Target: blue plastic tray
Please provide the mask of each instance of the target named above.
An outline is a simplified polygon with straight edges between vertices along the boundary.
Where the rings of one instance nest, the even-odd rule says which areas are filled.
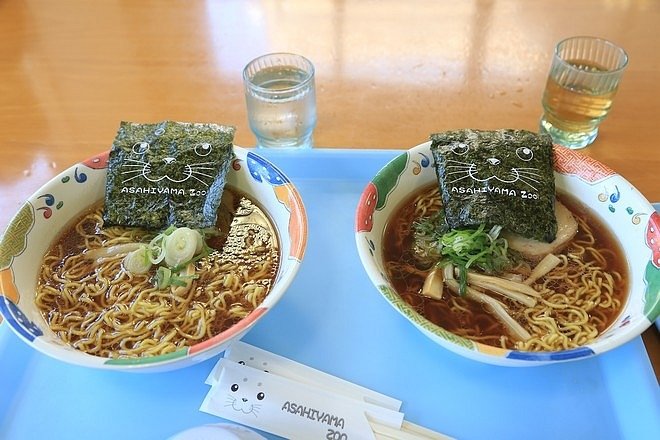
[[[306,205],[309,221],[308,249],[300,272],[282,301],[244,338],[246,342],[402,400],[407,420],[461,439],[627,439],[660,438],[660,393],[646,350],[640,338],[606,354],[593,358],[551,366],[522,368],[497,367],[464,359],[431,342],[388,305],[371,283],[362,268],[354,244],[354,212],[363,189],[372,176],[400,151],[318,149],[299,152],[258,151],[279,166],[297,184]],[[197,410],[209,388],[203,382],[218,358],[175,372],[152,374],[128,374],[79,368],[46,357],[23,344],[5,325],[0,325],[0,439],[78,438],[111,439],[162,439],[191,427],[224,421]]]

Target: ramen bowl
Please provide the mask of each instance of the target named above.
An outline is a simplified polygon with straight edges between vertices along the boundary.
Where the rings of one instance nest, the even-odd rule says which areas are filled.
[[[134,358],[108,358],[91,355],[66,345],[52,332],[35,304],[35,294],[39,270],[45,254],[60,231],[81,215],[85,209],[104,199],[108,157],[107,152],[75,165],[55,177],[30,197],[11,221],[0,242],[0,311],[8,326],[23,340],[38,351],[62,361],[81,366],[127,371],[164,371],[188,366],[207,359],[225,350],[231,342],[239,339],[254,326],[283,296],[298,270],[305,252],[307,237],[307,218],[301,197],[288,178],[273,164],[251,151],[234,146],[234,156],[227,177],[227,184],[239,190],[258,203],[270,218],[279,234],[280,265],[270,291],[260,305],[232,326],[209,339],[167,354]]]
[[[597,217],[620,245],[628,272],[628,291],[620,310],[612,324],[599,334],[593,342],[574,348],[558,351],[525,351],[506,349],[477,342],[455,334],[428,320],[400,296],[386,270],[384,260],[384,234],[388,223],[401,206],[421,189],[437,182],[430,142],[412,148],[398,156],[383,167],[368,184],[361,195],[357,209],[355,238],[359,256],[369,278],[386,301],[424,335],[448,350],[477,361],[504,366],[532,366],[583,359],[609,351],[640,335],[660,314],[660,217],[649,202],[625,179],[597,161],[562,147],[554,146],[554,172],[557,191],[570,195]]]

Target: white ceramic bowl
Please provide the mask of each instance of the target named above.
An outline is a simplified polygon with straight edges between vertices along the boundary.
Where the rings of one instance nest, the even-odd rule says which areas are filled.
[[[257,200],[270,216],[279,232],[281,248],[281,264],[273,287],[260,306],[237,324],[208,340],[166,355],[131,359],[111,359],[93,356],[64,345],[48,328],[34,303],[37,274],[44,255],[59,231],[85,209],[104,198],[108,152],[71,167],[51,180],[30,197],[11,221],[0,242],[0,312],[12,330],[31,346],[49,356],[77,365],[117,370],[140,371],[171,370],[205,360],[225,350],[231,342],[240,338],[280,300],[297,273],[305,251],[307,239],[307,218],[301,197],[288,178],[275,166],[254,152],[234,146],[235,158],[228,173],[227,183],[241,190]]]
[[[660,217],[649,202],[626,180],[599,162],[563,147],[555,146],[555,181],[558,190],[572,195],[592,209],[615,235],[619,240],[629,266],[629,293],[627,301],[615,322],[592,343],[576,349],[554,352],[525,352],[492,347],[457,336],[430,322],[399,297],[386,275],[382,259],[382,238],[386,223],[395,210],[418,189],[437,181],[429,141],[411,149],[394,159],[380,170],[363,191],[356,213],[356,243],[360,258],[370,279],[388,302],[424,334],[442,346],[461,355],[475,360],[499,365],[520,366],[538,365],[584,358],[608,351],[641,334],[660,314]]]

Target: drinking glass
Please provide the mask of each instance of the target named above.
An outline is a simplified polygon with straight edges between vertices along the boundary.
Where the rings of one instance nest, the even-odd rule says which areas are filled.
[[[611,42],[600,38],[579,36],[568,38],[559,42],[555,48],[554,54],[542,101],[544,113],[540,122],[540,130],[550,134],[554,142],[572,149],[582,148],[592,143],[597,136],[599,125],[607,117],[622,76],[628,62],[628,56],[624,50]]]
[[[305,57],[289,53],[273,53],[261,56],[248,63],[243,72],[248,119],[250,127],[257,139],[257,146],[272,148],[310,148],[312,144],[312,135],[317,121],[314,76],[315,71],[312,63]]]

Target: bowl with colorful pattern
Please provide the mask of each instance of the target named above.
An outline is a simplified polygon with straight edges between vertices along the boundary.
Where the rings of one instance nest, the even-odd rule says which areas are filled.
[[[361,196],[357,207],[355,221],[355,241],[363,267],[376,289],[391,306],[422,334],[452,352],[477,361],[503,366],[534,366],[583,359],[609,351],[637,337],[657,319],[660,312],[660,216],[642,194],[625,179],[601,163],[589,157],[557,145],[553,147],[555,184],[557,192],[568,194],[586,207],[609,230],[621,249],[628,276],[621,306],[610,324],[592,341],[575,347],[553,350],[528,350],[479,342],[476,338],[460,336],[445,329],[440,319],[431,318],[423,311],[428,298],[412,301],[410,297],[421,296],[422,282],[412,283],[414,292],[405,292],[408,300],[403,297],[386,262],[386,231],[398,210],[423,188],[439,184],[430,142],[426,142],[404,152],[384,166],[368,183]]]
[[[253,200],[263,209],[277,231],[279,246],[279,266],[269,291],[260,304],[237,322],[202,342],[189,344],[166,354],[131,357],[104,357],[86,353],[62,342],[50,329],[43,314],[35,304],[35,292],[40,268],[45,254],[61,231],[90,206],[103,201],[108,163],[108,151],[70,167],[45,184],[26,201],[12,219],[0,240],[0,310],[6,325],[25,342],[40,352],[62,361],[81,366],[113,370],[145,372],[173,370],[200,362],[220,353],[254,327],[284,295],[297,273],[305,253],[307,241],[307,218],[303,202],[298,191],[285,174],[272,163],[249,149],[233,146],[234,155],[227,176],[227,185],[235,188]]]

